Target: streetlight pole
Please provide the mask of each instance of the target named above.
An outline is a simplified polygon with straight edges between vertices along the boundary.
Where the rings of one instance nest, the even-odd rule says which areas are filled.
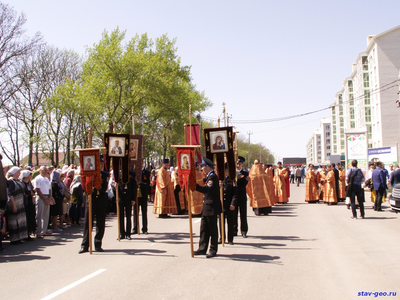
[[[248,133],[249,137],[248,148],[248,168],[250,168],[250,135],[251,135],[254,133],[249,131]]]

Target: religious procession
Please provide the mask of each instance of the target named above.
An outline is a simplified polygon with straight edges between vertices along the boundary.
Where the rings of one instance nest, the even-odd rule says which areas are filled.
[[[7,251],[1,244],[3,239],[14,245],[41,239],[69,228],[83,226],[81,247],[78,253],[92,252],[92,243],[96,252],[104,252],[102,241],[105,233],[107,216],[118,215],[118,231],[117,240],[131,240],[135,234],[149,234],[148,213],[148,205],[153,205],[152,212],[160,218],[169,218],[173,215],[188,215],[192,258],[196,255],[204,255],[208,258],[215,257],[218,251],[218,245],[234,245],[234,237],[239,235],[246,239],[249,229],[247,214],[247,206],[253,209],[255,216],[266,216],[271,213],[274,205],[288,203],[290,195],[289,177],[290,169],[282,167],[282,161],[275,166],[255,160],[250,170],[243,168],[246,159],[242,156],[238,156],[235,133],[232,127],[203,128],[205,156],[201,156],[198,124],[185,125],[185,145],[171,145],[176,151],[176,167],[170,166],[170,158],[163,158],[160,167],[146,166],[143,157],[143,135],[136,135],[109,133],[104,134],[103,147],[91,148],[91,133],[89,129],[89,148],[76,150],[79,156],[80,165],[44,166],[36,169],[29,166],[13,166],[0,175],[1,197],[1,214],[0,251]],[[192,218],[201,218],[198,248],[194,250],[192,228]],[[94,239],[92,235],[94,220],[96,229]]]

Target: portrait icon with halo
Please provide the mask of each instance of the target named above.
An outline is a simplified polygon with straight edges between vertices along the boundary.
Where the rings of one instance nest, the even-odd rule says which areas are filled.
[[[227,131],[225,130],[223,131],[214,131],[209,133],[210,135],[210,149],[211,153],[215,153],[228,152],[228,148],[226,144],[227,142]]]

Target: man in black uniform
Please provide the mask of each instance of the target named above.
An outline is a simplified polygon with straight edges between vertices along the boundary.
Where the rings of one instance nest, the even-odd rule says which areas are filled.
[[[92,223],[95,216],[96,218],[96,224],[95,247],[95,251],[102,252],[104,251],[101,246],[102,246],[102,239],[104,235],[105,229],[106,208],[107,190],[109,173],[105,171],[101,171],[101,187],[99,191],[94,188],[92,194]],[[88,252],[89,244],[89,211],[90,210],[86,209],[85,216],[85,223],[83,239],[79,253],[79,254],[83,253]]]
[[[337,164],[333,163],[331,165],[335,175],[335,182],[336,198],[337,202],[339,202],[339,172],[337,168],[336,170],[336,165]],[[337,204],[336,202],[335,204]]]
[[[198,250],[194,252],[194,255],[205,255],[207,251],[210,238],[211,236],[211,243],[209,252],[205,257],[210,258],[216,256],[218,247],[218,238],[217,217],[222,211],[222,207],[220,199],[219,181],[218,177],[214,171],[214,165],[212,161],[203,157],[202,166],[203,173],[207,174],[207,178],[205,180],[206,185],[203,187],[197,184],[195,190],[204,194],[203,203],[203,208],[200,229],[200,238]]]
[[[247,196],[246,187],[248,183],[249,178],[248,175],[250,174],[242,169],[245,158],[241,156],[238,157],[237,166],[238,175],[237,178],[237,207],[235,211],[234,226],[234,235],[237,235],[238,229],[238,214],[240,211],[240,225],[241,233],[244,238],[247,238],[248,225],[247,220]]]
[[[129,182],[124,183],[120,180],[118,185],[119,193],[119,208],[120,240],[125,238],[129,240],[131,239],[130,235],[132,226],[131,222],[132,212],[132,207],[135,203],[137,192],[136,173],[133,171],[129,171]],[[125,209],[126,224],[126,228],[124,228],[124,211]]]
[[[147,207],[148,195],[150,184],[150,171],[146,169],[145,168],[143,164],[143,166],[140,187],[141,197],[138,198],[139,205],[141,209],[142,215],[142,231],[144,234],[148,234],[147,213]],[[136,206],[134,206],[134,224],[132,234],[137,234],[138,215],[138,211]]]
[[[228,235],[228,244],[233,245],[234,230],[233,228],[234,224],[235,210],[237,199],[237,190],[235,182],[231,181],[229,177],[229,172],[227,164],[225,164],[225,175],[226,177],[223,183],[223,201],[224,217],[227,221]],[[222,233],[221,218],[219,218],[220,234],[219,244],[222,243]],[[225,222],[224,225],[224,236],[226,239],[225,228]]]

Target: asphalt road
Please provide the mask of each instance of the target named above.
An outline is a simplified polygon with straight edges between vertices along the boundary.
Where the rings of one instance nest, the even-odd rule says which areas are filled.
[[[3,243],[7,251],[0,254],[1,299],[229,299],[359,299],[359,292],[396,292],[400,297],[400,241],[399,236],[400,226],[399,217],[388,208],[388,204],[383,204],[384,212],[374,212],[367,199],[366,219],[351,220],[351,213],[342,202],[336,206],[327,206],[323,204],[309,204],[304,202],[305,187],[292,185],[290,203],[274,206],[272,215],[256,217],[249,208],[248,215],[249,230],[247,238],[235,237],[234,244],[219,248],[217,257],[208,259],[203,256],[190,258],[189,225],[188,216],[174,216],[168,219],[160,219],[149,212],[149,235],[135,235],[132,240],[117,241],[117,224],[115,215],[107,218],[107,226],[103,243],[104,253],[78,254],[82,237],[82,228],[70,228],[46,238],[21,245],[9,245],[7,241]],[[195,249],[197,249],[200,219],[193,219]]]

